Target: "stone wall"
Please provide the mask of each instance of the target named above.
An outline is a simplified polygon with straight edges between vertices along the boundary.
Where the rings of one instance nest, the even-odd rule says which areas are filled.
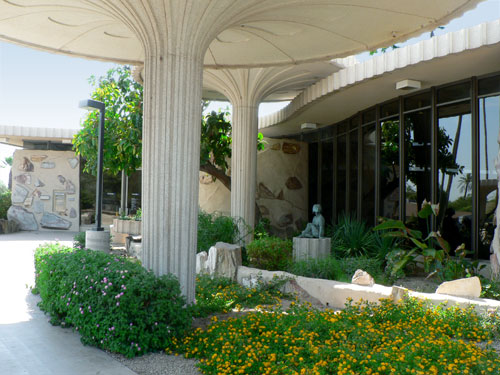
[[[306,143],[283,139],[274,139],[266,138],[265,150],[258,152],[257,163],[257,191],[256,198],[262,217],[267,218],[271,221],[272,231],[274,235],[291,237],[295,231],[301,230],[307,221],[308,213],[308,149]],[[199,203],[201,208],[209,213],[217,211],[226,214],[230,214],[230,191],[217,181],[213,182],[212,177],[204,173],[200,173],[200,188]]]
[[[79,160],[72,151],[24,150],[16,150],[14,155],[12,172],[13,176],[12,197],[12,204],[8,212],[8,218],[18,222],[21,230],[51,230],[58,229],[79,231]]]

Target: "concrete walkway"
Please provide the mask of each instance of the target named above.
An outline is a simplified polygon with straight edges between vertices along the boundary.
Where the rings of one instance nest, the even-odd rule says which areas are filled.
[[[29,374],[38,375],[134,375],[135,373],[115,360],[99,349],[82,345],[78,334],[69,329],[53,326],[48,323],[49,317],[44,315],[37,306],[40,297],[32,295],[29,289],[34,283],[33,251],[40,243],[57,241],[70,246],[75,233],[56,231],[58,232],[23,232],[5,235],[0,235],[0,374],[11,375]]]

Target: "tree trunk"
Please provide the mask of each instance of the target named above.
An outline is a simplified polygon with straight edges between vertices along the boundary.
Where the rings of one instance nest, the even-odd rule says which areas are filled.
[[[207,173],[219,180],[230,192],[231,190],[231,179],[232,178],[227,175],[223,171],[212,164],[211,163],[208,163],[200,165],[200,171]]]

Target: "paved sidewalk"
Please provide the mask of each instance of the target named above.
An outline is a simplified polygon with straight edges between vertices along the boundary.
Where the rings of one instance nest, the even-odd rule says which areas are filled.
[[[40,297],[32,295],[29,289],[34,283],[33,251],[41,243],[57,240],[65,244],[71,244],[75,233],[56,231],[58,232],[23,232],[5,235],[0,235],[0,374],[11,375],[31,374],[36,375],[134,375],[135,373],[115,360],[99,349],[82,345],[78,334],[69,329],[51,326],[48,322],[49,318],[36,307]]]

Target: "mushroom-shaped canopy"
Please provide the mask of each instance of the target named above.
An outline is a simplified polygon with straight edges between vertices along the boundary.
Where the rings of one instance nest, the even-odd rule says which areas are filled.
[[[344,57],[355,53],[393,44],[444,24],[477,4],[480,0],[326,0],[248,0],[246,7],[239,17],[235,17],[232,24],[224,25],[209,46],[204,62],[206,68],[241,68],[284,65],[327,60],[336,57]],[[143,9],[161,2],[160,0],[1,0],[0,5],[0,39],[49,51],[121,63],[138,64],[144,61],[144,51],[140,41],[126,20],[107,10],[113,7],[126,7],[131,1],[142,3]],[[220,0],[205,0],[195,5],[210,8],[221,6]]]

